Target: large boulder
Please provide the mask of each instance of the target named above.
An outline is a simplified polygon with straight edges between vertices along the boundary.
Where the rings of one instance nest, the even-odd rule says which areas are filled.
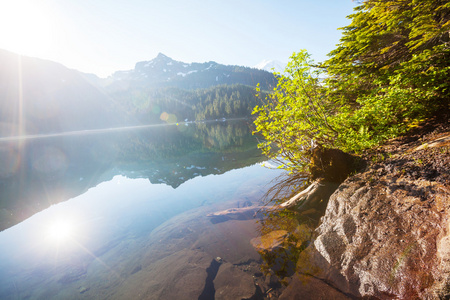
[[[314,243],[316,249],[332,268],[346,279],[333,282],[339,289],[358,297],[373,297],[381,299],[422,299],[449,298],[450,274],[450,221],[449,146],[415,149],[411,146],[391,152],[392,157],[383,156],[363,172],[346,180],[330,198],[325,214],[317,231],[318,236]]]

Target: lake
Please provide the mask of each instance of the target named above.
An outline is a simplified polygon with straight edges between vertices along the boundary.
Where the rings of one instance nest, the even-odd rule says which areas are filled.
[[[215,219],[210,214],[232,208],[257,208],[264,194],[281,171],[263,166],[269,164],[256,147],[257,143],[246,120],[224,121],[207,123],[185,123],[113,130],[88,131],[32,136],[22,139],[0,139],[1,168],[0,237],[0,299],[234,299],[260,297],[269,287],[260,270],[260,257],[249,241],[259,235],[258,220],[249,215]]]

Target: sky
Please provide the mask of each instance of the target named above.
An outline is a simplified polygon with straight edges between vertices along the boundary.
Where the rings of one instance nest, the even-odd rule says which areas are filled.
[[[70,68],[104,77],[111,75],[114,71],[134,69],[136,62],[152,60],[160,52],[175,60],[189,63],[213,61],[228,65],[254,66],[263,60],[276,60],[286,63],[293,52],[306,48],[315,61],[323,61],[339,41],[342,32],[337,29],[351,23],[346,17],[352,12],[357,3],[348,0],[188,0],[0,0],[0,48],[28,56],[36,57],[58,62]]]

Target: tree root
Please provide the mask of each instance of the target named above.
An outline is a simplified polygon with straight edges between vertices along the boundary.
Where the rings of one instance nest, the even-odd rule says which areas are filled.
[[[329,198],[339,185],[338,183],[328,182],[322,179],[318,179],[302,191],[288,200],[277,206],[277,209],[287,209],[294,210],[298,212],[306,211],[310,209],[321,210],[319,209],[325,208]]]

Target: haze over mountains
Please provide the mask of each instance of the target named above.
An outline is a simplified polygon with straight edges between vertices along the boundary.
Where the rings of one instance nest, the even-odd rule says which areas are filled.
[[[13,53],[1,50],[0,55],[0,111],[0,132],[2,136],[7,136],[77,130],[100,128],[114,124],[124,124],[124,119],[117,110],[113,100],[86,80],[82,73],[67,68],[57,63],[40,59],[20,56]]]
[[[175,115],[177,120],[196,120],[249,116],[253,107],[256,103],[254,89],[258,82],[263,90],[271,90],[276,84],[276,78],[272,73],[254,68],[221,65],[215,62],[195,63],[185,63],[174,60],[162,54],[149,61],[138,62],[133,70],[119,71],[106,79],[69,69],[57,63],[36,58],[22,56],[0,49],[0,62],[2,66],[0,73],[0,115],[1,123],[0,132],[2,136],[58,132],[62,131],[81,130],[166,121],[160,116],[164,112],[168,115]]]

